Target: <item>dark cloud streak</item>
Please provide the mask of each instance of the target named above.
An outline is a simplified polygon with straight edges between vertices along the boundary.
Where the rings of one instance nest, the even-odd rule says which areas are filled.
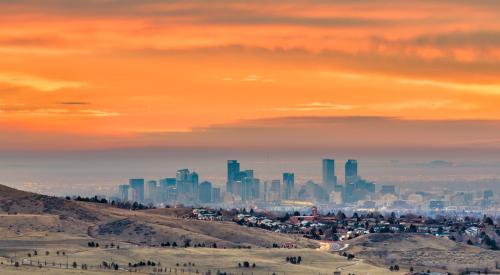
[[[411,152],[433,148],[436,152],[457,149],[457,153],[469,151],[489,149],[498,152],[500,148],[500,120],[408,120],[403,118],[389,117],[328,117],[298,116],[296,117],[282,117],[240,121],[232,124],[214,125],[210,127],[193,129],[193,132],[173,133],[144,133],[140,135],[154,146],[219,147],[225,147],[229,143],[239,148],[272,148],[277,150],[291,148],[299,150],[337,148],[354,148],[371,151],[381,148],[392,151]]]

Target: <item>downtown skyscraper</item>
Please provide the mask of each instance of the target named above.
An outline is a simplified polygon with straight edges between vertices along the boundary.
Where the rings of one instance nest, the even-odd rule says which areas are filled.
[[[283,184],[284,188],[283,193],[283,199],[285,200],[289,200],[293,199],[294,195],[294,173],[286,172],[284,173],[283,174]]]
[[[144,197],[145,191],[145,183],[144,179],[129,179],[130,191],[131,189],[132,195],[129,199],[130,199],[137,202],[144,203],[145,195]]]
[[[358,165],[357,160],[350,159],[346,162],[345,167],[345,185],[353,183],[358,180]]]
[[[334,190],[335,187],[337,183],[337,178],[335,175],[335,160],[333,159],[323,159],[322,162],[322,179],[323,185],[326,190],[330,192],[330,191]]]
[[[228,160],[227,163],[227,175],[226,190],[229,194],[234,192],[233,188],[236,181],[240,180],[240,163],[236,160]]]

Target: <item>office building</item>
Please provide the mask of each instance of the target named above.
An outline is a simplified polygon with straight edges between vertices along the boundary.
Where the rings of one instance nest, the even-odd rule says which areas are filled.
[[[294,173],[286,172],[284,173],[283,174],[283,192],[283,199],[288,200],[293,199],[294,195]]]
[[[226,190],[229,194],[234,192],[233,188],[234,182],[239,181],[240,169],[240,165],[237,160],[228,160],[227,163],[227,175]]]
[[[130,185],[119,185],[119,197],[122,202],[125,202],[129,200],[129,191]]]
[[[190,180],[190,173],[189,169],[181,169],[176,172],[176,178],[177,182],[189,182]]]
[[[212,201],[212,183],[207,181],[203,181],[199,186],[199,202],[202,203],[211,203]]]
[[[358,176],[358,165],[357,160],[356,160],[351,159],[347,161],[345,165],[345,185],[353,183],[359,179]]]
[[[222,201],[221,193],[221,189],[219,188],[214,188],[213,186],[212,191],[212,202],[215,203],[221,203]]]
[[[282,196],[281,189],[281,180],[272,180],[271,183],[269,198],[270,201],[278,201],[280,200]]]
[[[198,198],[199,188],[199,177],[198,173],[197,173],[193,171],[190,176],[191,188],[190,192],[192,193],[192,198]]]
[[[255,200],[260,199],[261,195],[261,193],[260,180],[255,178],[253,179],[252,192],[252,199]]]
[[[164,202],[168,202],[175,201],[176,199],[175,194],[177,193],[172,191],[177,189],[176,188],[177,182],[176,178],[163,178],[165,179],[160,179],[159,184],[160,191],[162,200]]]
[[[130,179],[129,182],[131,193],[133,195],[129,199],[135,202],[144,203],[144,179]]]
[[[176,178],[163,178],[165,179],[160,179],[159,183],[161,188],[165,187],[166,188],[171,187],[175,187],[176,185]]]
[[[246,177],[241,181],[240,196],[242,201],[251,201],[259,198],[260,194],[260,180],[255,178],[250,177]]]
[[[494,195],[494,194],[493,190],[484,190],[483,193],[483,198],[486,200],[492,199]]]
[[[395,186],[393,185],[382,185],[381,190],[380,192],[385,195],[386,194],[394,194],[396,193]]]
[[[269,185],[268,181],[264,181],[263,186],[263,188],[261,194],[262,195],[261,199],[265,202],[269,200]]]
[[[254,170],[245,170],[240,172],[238,177],[238,181],[243,181],[245,179],[253,179],[254,177]]]
[[[159,193],[157,189],[157,181],[155,180],[151,180],[147,182],[146,186],[145,195],[145,199],[149,202],[156,202],[158,199],[158,195]]]
[[[334,190],[335,186],[337,183],[337,179],[335,175],[335,163],[334,159],[323,159],[322,164],[322,173],[323,185],[326,190],[330,192],[330,191]]]
[[[189,169],[181,169],[176,172],[176,186],[178,199],[182,201],[188,202],[193,201],[197,201],[198,197],[198,185],[199,175],[195,172],[191,173]]]
[[[359,190],[363,190],[367,192],[368,193],[374,193],[376,188],[376,187],[375,183],[367,181],[367,180],[360,178],[353,183],[355,189]]]

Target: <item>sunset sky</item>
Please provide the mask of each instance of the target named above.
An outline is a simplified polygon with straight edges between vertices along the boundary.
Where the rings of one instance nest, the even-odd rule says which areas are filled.
[[[414,147],[500,150],[500,1],[492,0],[464,1],[431,0],[415,1],[353,0],[253,1],[216,0],[212,1],[58,0],[0,1],[0,150],[77,150],[131,147],[252,147],[314,148],[344,146],[410,148]]]

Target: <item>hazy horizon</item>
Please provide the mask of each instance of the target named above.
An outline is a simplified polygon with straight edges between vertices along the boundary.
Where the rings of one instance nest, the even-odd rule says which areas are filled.
[[[343,153],[335,154],[325,154],[313,150],[309,151],[231,150],[161,149],[130,149],[99,151],[42,152],[4,153],[0,156],[0,173],[2,177],[0,184],[51,195],[91,195],[95,194],[112,195],[116,193],[118,184],[126,184],[129,178],[142,178],[154,180],[167,177],[174,177],[177,169],[187,168],[200,173],[200,181],[207,180],[218,186],[225,188],[226,176],[226,160],[235,159],[240,161],[242,169],[255,169],[255,176],[263,180],[281,179],[283,172],[294,172],[298,186],[310,180],[321,184],[321,158],[332,158],[336,160],[336,172],[339,182],[343,183],[344,165],[347,159],[353,158],[359,160],[359,174],[368,180],[375,181],[378,185],[393,184],[404,190],[421,191],[429,191],[431,187],[438,191],[445,187],[461,191],[470,191],[470,187],[497,190],[500,185],[500,161],[493,159],[487,161],[470,158],[457,158],[457,156],[441,154],[442,158],[431,158],[424,156],[417,157],[381,155],[377,153],[364,155]],[[436,160],[449,161],[449,165],[431,164]]]

